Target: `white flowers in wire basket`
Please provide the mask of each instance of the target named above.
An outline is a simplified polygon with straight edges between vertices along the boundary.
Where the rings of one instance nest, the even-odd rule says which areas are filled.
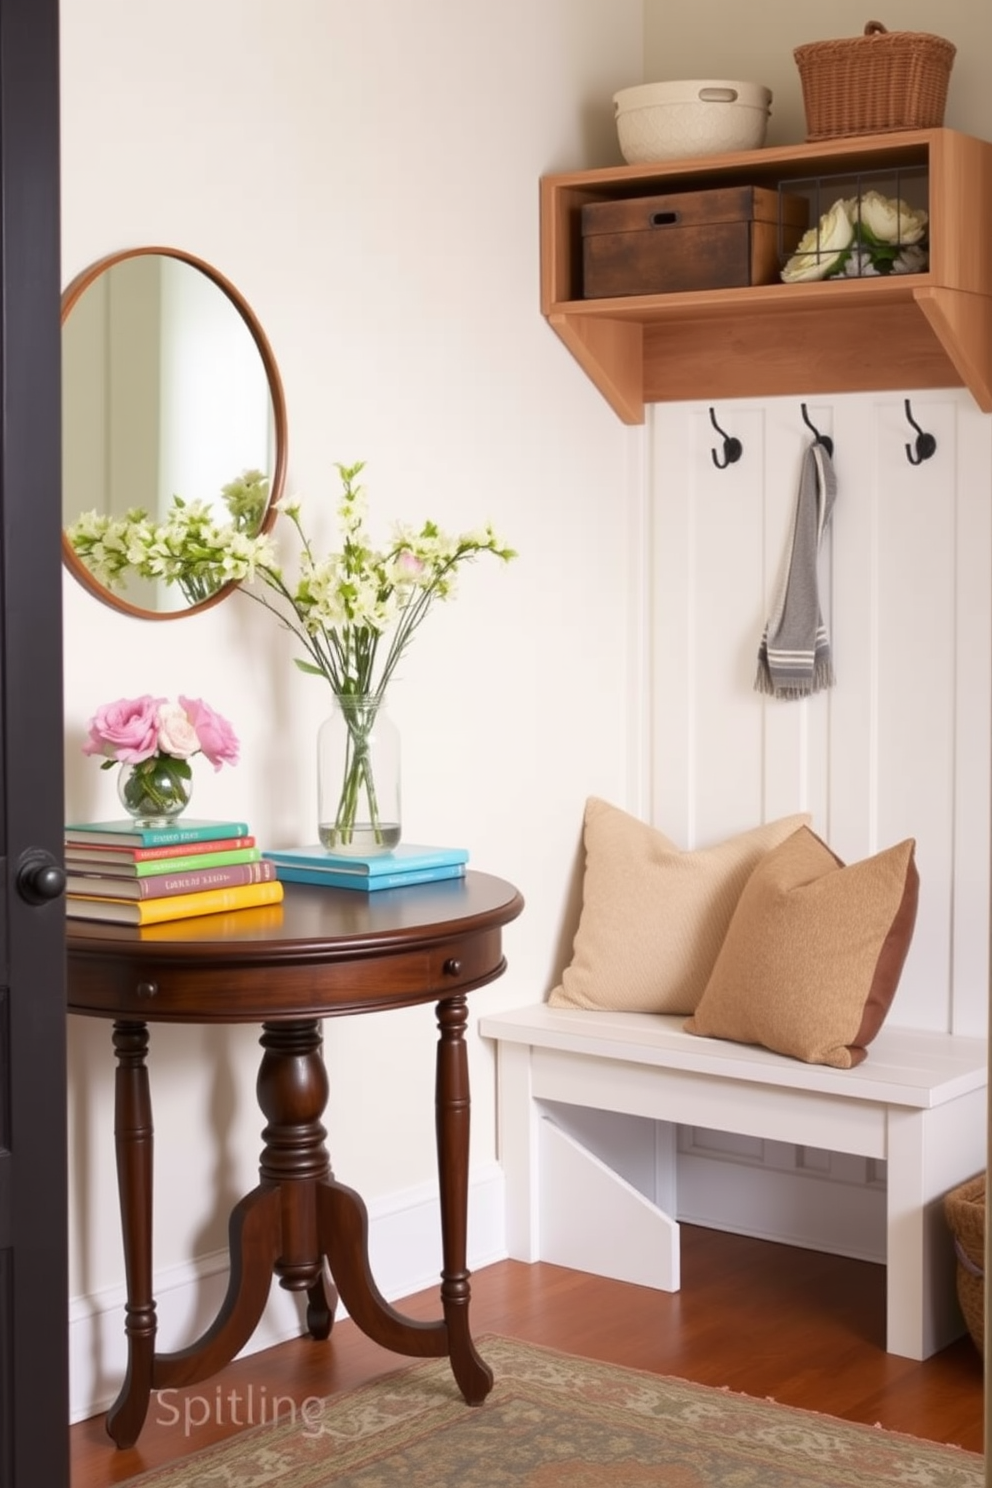
[[[925,210],[911,208],[903,199],[886,197],[874,189],[855,197],[838,199],[823,215],[817,226],[808,230],[781,271],[780,279],[789,284],[829,278],[918,273],[926,270],[929,262],[927,241],[928,215]]]

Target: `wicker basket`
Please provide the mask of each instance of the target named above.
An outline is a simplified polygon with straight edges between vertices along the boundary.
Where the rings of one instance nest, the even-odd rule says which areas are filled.
[[[889,32],[879,21],[868,21],[863,36],[810,43],[795,49],[794,56],[801,78],[809,141],[838,137],[942,126],[949,78],[957,47],[939,36],[918,32]]]
[[[984,1289],[986,1177],[983,1173],[948,1193],[944,1201],[945,1217],[954,1237],[954,1245],[957,1258],[957,1294],[968,1329],[978,1350],[984,1354]]]

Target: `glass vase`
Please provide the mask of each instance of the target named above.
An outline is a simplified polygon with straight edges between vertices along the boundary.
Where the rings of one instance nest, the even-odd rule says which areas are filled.
[[[192,794],[192,771],[188,760],[169,756],[155,756],[135,764],[122,764],[117,781],[119,798],[124,809],[139,825],[153,827],[167,825],[181,815],[190,802]]]
[[[334,708],[318,732],[318,826],[320,842],[332,853],[356,856],[373,856],[391,851],[401,841],[400,774],[400,741],[398,731],[386,712],[384,700],[374,695],[335,696]]]

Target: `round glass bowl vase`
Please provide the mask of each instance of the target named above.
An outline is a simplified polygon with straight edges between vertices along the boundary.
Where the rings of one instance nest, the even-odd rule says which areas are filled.
[[[192,772],[188,760],[158,755],[137,763],[122,764],[117,779],[118,796],[124,809],[139,825],[153,827],[164,826],[175,820],[189,806],[192,795]]]

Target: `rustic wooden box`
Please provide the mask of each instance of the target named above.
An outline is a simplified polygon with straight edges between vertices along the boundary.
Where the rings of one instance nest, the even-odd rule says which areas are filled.
[[[585,299],[739,287],[773,282],[778,278],[784,255],[792,253],[808,224],[808,204],[805,198],[763,187],[734,186],[588,204],[582,206],[583,292]]]

